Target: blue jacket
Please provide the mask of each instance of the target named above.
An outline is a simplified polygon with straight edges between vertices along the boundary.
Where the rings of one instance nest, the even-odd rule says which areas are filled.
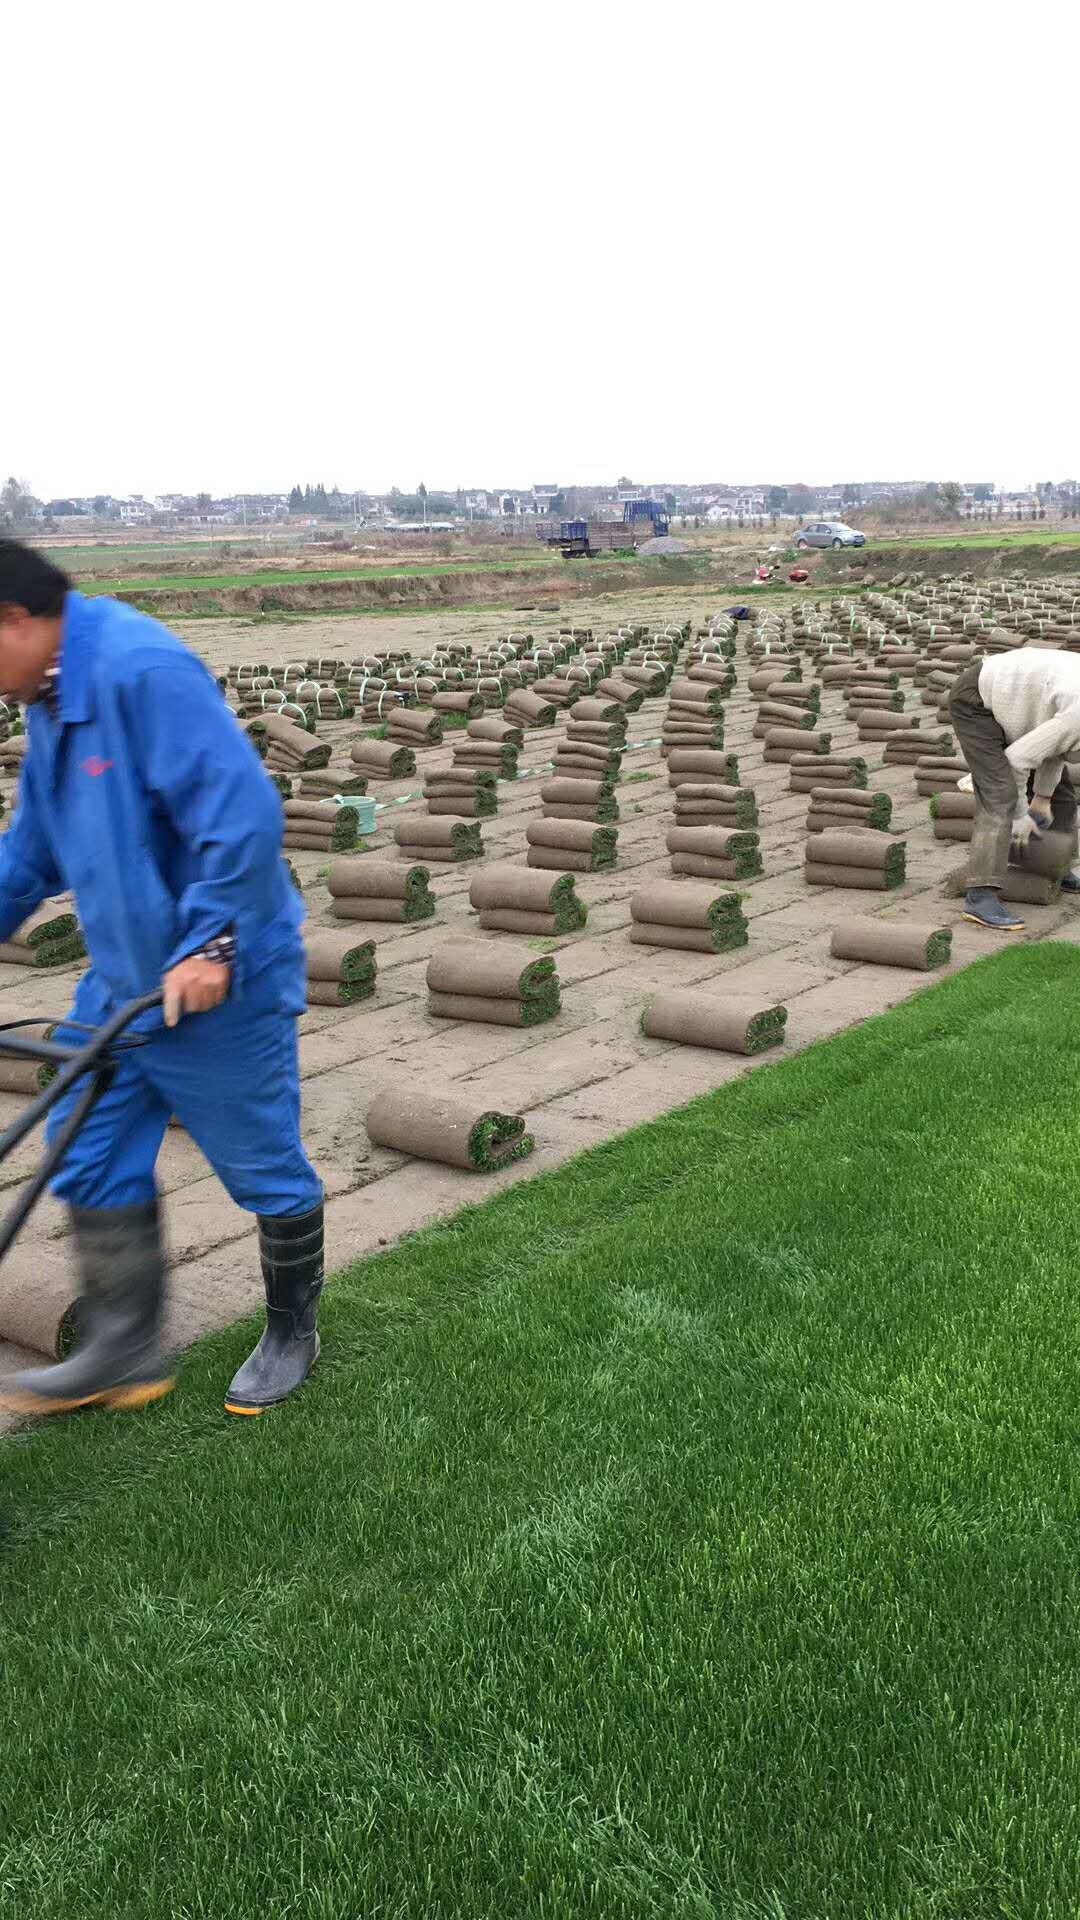
[[[228,927],[236,931],[235,993],[277,958],[295,968],[302,954],[298,931],[305,914],[281,856],[283,825],[280,799],[208,672],[167,628],[114,600],[69,593],[63,614],[58,714],[39,701],[29,711],[28,738],[14,823],[0,838],[0,939],[6,939],[46,897],[71,889],[86,937],[102,1008],[155,990],[167,970]]]

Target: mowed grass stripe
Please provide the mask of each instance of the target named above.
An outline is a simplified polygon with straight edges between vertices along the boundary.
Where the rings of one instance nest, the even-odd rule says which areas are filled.
[[[329,1294],[319,1383],[271,1421],[225,1425],[219,1395],[251,1329],[207,1341],[186,1366],[183,1391],[146,1420],[85,1418],[0,1445],[4,1847],[0,1907],[36,1915],[322,1916],[723,1916],[725,1920],[1016,1920],[1074,1912],[1080,1846],[1076,1240],[1067,1189],[1080,1081],[1080,954],[1065,946],[1016,950],[978,965],[878,1021],[728,1088],[353,1269]]]

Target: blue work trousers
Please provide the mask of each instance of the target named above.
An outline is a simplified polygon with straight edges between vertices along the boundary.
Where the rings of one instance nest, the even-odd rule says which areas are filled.
[[[55,1195],[73,1206],[100,1209],[146,1203],[156,1195],[155,1164],[170,1119],[174,1114],[194,1139],[238,1206],[267,1217],[301,1216],[321,1204],[324,1190],[301,1144],[297,1014],[304,1002],[292,969],[269,968],[240,995],[208,1013],[185,1016],[176,1028],[166,1031],[157,1013],[147,1043],[123,1054],[111,1088],[96,1105],[67,1154],[52,1184]],[[72,1018],[96,1025],[103,1015],[92,974],[81,985]],[[86,1084],[83,1080],[51,1112],[48,1131],[52,1139]],[[61,1027],[55,1038],[85,1044],[86,1035]]]

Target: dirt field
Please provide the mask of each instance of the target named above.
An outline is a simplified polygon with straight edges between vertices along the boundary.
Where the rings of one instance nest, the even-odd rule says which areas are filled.
[[[754,1066],[741,1058],[645,1040],[637,1019],[650,989],[730,977],[757,996],[789,1007],[788,1048],[799,1048],[885,1009],[926,985],[928,976],[834,961],[827,950],[836,918],[861,913],[955,925],[954,968],[995,949],[995,940],[959,920],[956,903],[943,900],[940,883],[964,850],[932,841],[926,802],[915,795],[911,768],[876,769],[881,754],[870,747],[871,783],[894,796],[893,829],[908,840],[908,883],[896,894],[810,889],[803,878],[806,797],[789,793],[786,766],[764,766],[742,659],[739,687],[728,705],[727,745],[739,754],[742,783],[758,794],[765,876],[744,886],[750,946],[716,957],[637,948],[629,943],[629,896],[643,880],[669,872],[663,838],[673,807],[658,746],[638,745],[624,759],[618,866],[612,873],[581,877],[578,891],[590,909],[588,929],[556,943],[564,1006],[556,1021],[529,1031],[431,1021],[426,1012],[425,965],[433,949],[455,934],[530,945],[522,936],[478,934],[467,900],[472,867],[433,869],[438,918],[415,927],[377,929],[378,996],[353,1010],[308,1012],[300,1026],[306,1138],[328,1188],[328,1271],[512,1180],[528,1177]],[[173,1131],[161,1156],[175,1281],[170,1333],[183,1342],[254,1307],[260,1295],[252,1222],[227,1199],[190,1138]],[[370,1147],[362,1120],[376,1089],[399,1074],[429,1085],[450,1079],[483,1090],[484,1101],[526,1113],[539,1149],[520,1169],[477,1179]],[[481,639],[507,630],[506,613],[448,614],[386,621],[358,618],[280,626],[198,621],[186,635],[214,666],[253,657],[276,664],[322,651],[347,658],[388,641],[425,653],[441,638]],[[25,1011],[60,1016],[68,1006],[74,976],[0,966],[0,1019]],[[483,827],[489,858],[521,858],[526,818],[539,813],[539,781],[530,777],[500,788],[500,813]],[[48,1199],[9,1258],[28,1281],[67,1256],[62,1210]],[[720,604],[716,596],[613,597],[594,609],[597,632],[634,611],[695,620]],[[1080,937],[1080,915],[1065,904],[1027,911],[1029,939]],[[319,854],[295,854],[312,920],[332,924]],[[521,766],[533,773],[549,761],[559,729],[527,736]],[[822,707],[837,751],[855,740],[833,689]],[[631,742],[656,742],[663,700],[630,717]],[[345,765],[355,723],[319,726],[335,743],[335,764]],[[37,1149],[26,1145],[3,1169],[8,1189],[35,1164]],[[373,792],[381,803],[418,791],[421,777]],[[417,758],[422,769],[450,764],[450,743]],[[374,846],[391,846],[392,807],[381,815]],[[539,633],[559,622],[519,615],[512,624]],[[14,1097],[0,1094],[0,1125],[19,1109]],[[0,1343],[0,1372],[25,1358]]]

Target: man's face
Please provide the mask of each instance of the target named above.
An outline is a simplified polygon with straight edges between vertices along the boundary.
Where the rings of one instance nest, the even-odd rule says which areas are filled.
[[[0,603],[0,697],[31,702],[38,697],[47,671],[57,657],[60,644],[61,622],[59,616],[33,616],[20,606]]]

